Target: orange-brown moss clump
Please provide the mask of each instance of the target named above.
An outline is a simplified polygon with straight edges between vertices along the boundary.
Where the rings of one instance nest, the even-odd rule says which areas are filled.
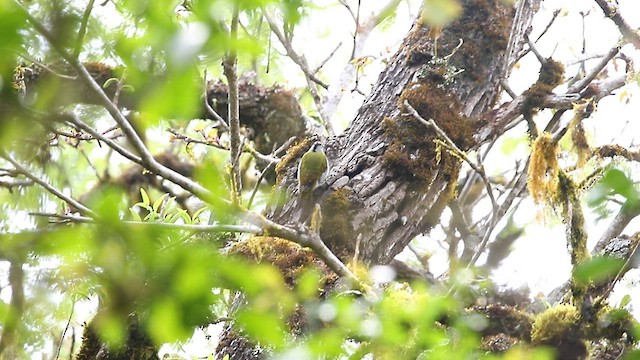
[[[355,244],[354,235],[354,231],[352,226],[351,201],[349,200],[350,190],[346,188],[339,188],[334,191],[323,201],[321,206],[322,212],[322,224],[320,228],[320,235],[323,240],[341,260],[346,261],[353,255],[353,251],[345,247],[348,244]]]
[[[564,66],[560,63],[550,58],[548,58],[541,68],[538,80],[528,89],[523,94],[526,99],[524,105],[525,109],[529,111],[536,108],[541,107],[546,96],[552,93],[552,90],[563,82]]]
[[[516,338],[530,341],[533,319],[529,314],[514,307],[505,305],[495,304],[481,307],[473,307],[472,312],[478,312],[486,316],[489,321],[489,325],[481,331],[483,336],[491,336],[503,333]]]
[[[531,158],[528,171],[528,188],[534,202],[538,204],[543,203],[549,203],[555,201],[556,196],[558,189],[558,176],[559,172],[558,163],[558,145],[552,142],[551,134],[544,132],[535,139],[532,146]]]
[[[382,125],[383,131],[391,138],[391,142],[382,158],[385,164],[391,168],[399,176],[423,186],[427,186],[432,180],[436,169],[445,169],[444,172],[456,177],[459,164],[458,159],[443,150],[437,148],[434,142],[437,138],[435,130],[424,124],[408,113],[396,119],[384,118]],[[425,119],[432,119],[445,132],[458,148],[464,151],[472,146],[474,130],[472,121],[461,114],[461,106],[459,102],[454,96],[433,84],[413,83],[400,95],[399,106],[404,107],[405,100]]]
[[[234,244],[229,248],[229,253],[239,255],[251,261],[258,263],[266,262],[273,265],[281,272],[288,286],[294,287],[298,278],[304,270],[313,267],[326,271],[326,266],[317,258],[312,250],[287,240],[275,237],[261,236],[254,236],[248,240]]]

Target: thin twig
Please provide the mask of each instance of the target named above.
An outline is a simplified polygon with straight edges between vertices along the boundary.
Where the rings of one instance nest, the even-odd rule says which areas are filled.
[[[616,24],[625,40],[626,41],[634,45],[636,49],[640,49],[640,34],[634,29],[623,19],[617,6],[613,6],[611,1],[605,0],[595,0],[596,2],[603,11],[606,17],[610,18]]]
[[[258,190],[261,183],[266,176],[267,173],[272,170],[272,169],[275,165],[275,163],[269,163],[262,171],[259,177],[258,178],[247,204],[247,208],[250,209],[252,208],[253,202]]]
[[[228,83],[228,112],[230,139],[230,153],[232,194],[231,198],[233,204],[240,204],[242,187],[241,174],[239,160],[240,152],[242,144],[240,137],[239,103],[238,90],[237,63],[237,52],[232,48],[225,56],[223,63],[223,71]],[[237,43],[238,35],[238,31],[239,5],[235,4],[230,29],[230,38],[233,43]]]
[[[67,122],[72,125],[79,129],[84,131],[92,135],[96,139],[107,144],[110,148],[114,150],[126,158],[144,167],[144,163],[140,157],[132,153],[127,149],[116,142],[103,134],[108,132],[99,133],[91,127],[85,123],[78,119],[76,115],[72,113],[66,113],[61,116],[65,117]]]
[[[240,232],[258,234],[264,232],[261,228],[250,225],[223,225],[217,224],[213,225],[187,224],[180,224],[161,222],[129,221],[121,220],[122,224],[130,226],[147,227],[154,227],[168,229],[189,231],[198,233],[213,232]],[[94,218],[83,216],[61,214],[41,212],[30,212],[29,215],[39,217],[46,217],[60,220],[66,222],[84,224],[95,224],[98,222]]]
[[[28,55],[23,53],[19,53],[18,56],[19,56],[43,69],[48,72],[57,77],[59,77],[66,80],[77,80],[77,76],[71,76],[59,73],[36,59],[31,57]]]
[[[325,59],[320,62],[311,72],[314,75],[318,73],[321,69],[335,54],[341,46],[343,42],[340,42],[329,54]]]
[[[526,187],[526,184],[528,161],[521,173],[517,175],[517,179],[513,187],[501,205],[495,217],[492,217],[491,221],[485,232],[481,241],[467,267],[474,266],[477,261],[486,248],[492,232],[499,221],[509,209],[514,200],[517,198]]]
[[[93,211],[78,201],[64,194],[64,193],[33,174],[25,167],[9,155],[4,149],[0,149],[0,156],[13,165],[17,171],[23,175],[44,188],[52,194],[65,202],[74,208],[78,210],[81,214],[93,217],[95,215]]]
[[[341,100],[344,95],[345,91],[357,73],[357,67],[350,61],[346,63],[336,81],[332,82],[329,88],[329,92],[323,105],[323,109],[329,119],[333,117]],[[356,30],[358,33],[357,42],[352,53],[352,60],[363,56],[364,48],[367,41],[374,28],[391,15],[400,2],[400,0],[390,0],[379,12],[368,19]],[[355,19],[353,12],[351,16]],[[350,8],[347,6],[351,13]]]
[[[568,89],[566,93],[578,93],[589,85],[597,76],[601,72],[611,59],[612,59],[618,54],[620,50],[620,46],[615,46],[609,50],[609,51],[593,69],[581,80],[577,82]]]
[[[525,36],[527,44],[528,44],[529,48],[534,54],[540,63],[544,66],[547,64],[547,61],[537,49],[537,48],[534,42],[527,36]]]
[[[73,300],[71,310],[67,321],[64,329],[57,346],[56,351],[56,355],[55,360],[59,359],[61,348],[66,334],[68,330],[74,313],[75,305],[75,300]]]
[[[362,0],[358,0],[358,1],[355,20],[355,29],[353,35],[353,46],[351,55],[350,60],[356,59],[355,58],[355,54],[357,42],[358,33],[360,26],[361,1]]]
[[[230,148],[225,146],[216,140],[202,139],[197,139],[181,133],[176,130],[171,128],[167,128],[166,131],[172,134],[174,139],[183,141],[190,145],[192,143],[210,146],[218,149],[230,151]],[[266,155],[259,152],[252,146],[248,143],[246,138],[242,137],[241,138],[244,143],[242,150],[247,152],[254,156],[257,160],[266,163],[276,163],[280,161],[280,158],[270,155]]]
[[[229,126],[226,122],[213,108],[209,103],[208,98],[208,90],[207,71],[205,70],[203,75],[204,81],[203,97],[205,108],[210,115],[217,121],[222,125],[225,130],[229,131]]]
[[[265,9],[262,13],[269,24],[271,30],[278,39],[285,49],[288,57],[297,64],[307,78],[311,81],[315,83],[325,89],[328,89],[329,85],[328,85],[319,79],[313,74],[308,65],[306,58],[302,55],[298,54],[293,48],[291,42],[287,39],[285,35],[278,27],[269,14]]]
[[[90,0],[86,7],[83,15],[80,28],[78,33],[78,37],[77,37],[75,50],[73,55],[75,59],[78,59],[82,48],[82,44],[84,40],[84,37],[86,34],[87,27],[89,18],[95,2],[95,0]]]
[[[316,78],[314,74],[311,71],[304,55],[300,55],[294,50],[290,41],[280,30],[267,11],[263,9],[263,14],[269,25],[272,32],[284,47],[289,58],[296,63],[304,74],[307,82],[307,87],[314,101],[317,110],[323,124],[330,136],[336,134],[330,121],[330,117],[325,110],[324,107],[323,101],[318,91],[317,85],[325,89],[328,89],[328,85]]]
[[[535,41],[537,43],[548,31],[558,17],[561,11],[561,9],[557,9],[555,10],[554,11],[552,17],[545,27],[538,36]]]

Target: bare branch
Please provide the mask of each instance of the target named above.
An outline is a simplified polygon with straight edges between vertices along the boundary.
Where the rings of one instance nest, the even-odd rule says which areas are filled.
[[[56,360],[60,358],[59,357],[62,345],[66,334],[70,326],[71,321],[74,313],[76,303],[74,298],[72,305],[71,310],[64,329],[62,334],[61,335],[58,343],[56,349]]]
[[[507,212],[510,209],[513,202],[526,188],[526,184],[528,161],[527,164],[521,173],[517,175],[517,179],[514,183],[514,185],[505,199],[500,206],[495,217],[492,218],[486,229],[481,241],[477,247],[473,256],[468,266],[473,266],[477,261],[486,248],[487,245],[490,239],[491,234],[500,220]]]
[[[578,93],[589,85],[609,62],[612,59],[617,55],[620,49],[620,46],[616,46],[609,50],[609,51],[601,60],[584,78],[573,85],[567,90],[567,93]]]
[[[601,236],[594,249],[594,251],[600,251],[614,238],[620,235],[629,223],[632,220],[640,214],[640,203],[632,203],[628,201],[621,206],[619,211],[609,225],[609,226]]]
[[[207,93],[208,82],[207,79],[207,73],[205,69],[203,77],[204,78],[203,97],[205,108],[209,114],[210,115],[217,121],[222,125],[225,130],[229,130],[229,126],[226,122],[213,108],[209,103]]]
[[[602,82],[594,84],[590,88],[590,92],[586,94],[567,93],[558,95],[552,94],[545,97],[542,103],[542,108],[559,109],[556,115],[567,109],[573,109],[573,104],[586,97],[593,97],[596,102],[605,97],[610,95],[615,90],[625,85],[628,79],[628,75],[621,75]],[[504,104],[499,108],[491,111],[492,120],[489,124],[489,131],[478,131],[478,142],[484,142],[488,138],[493,138],[502,133],[505,128],[515,119],[522,114],[525,107],[526,98],[524,95],[520,95],[512,101]],[[560,116],[557,116],[558,121]]]
[[[321,86],[322,88],[327,89],[328,85],[317,79],[310,69],[306,59],[303,55],[299,55],[293,48],[291,43],[278,27],[266,10],[263,10],[263,14],[269,25],[271,30],[276,36],[285,49],[288,57],[297,64],[304,74],[307,81],[308,89],[311,94],[323,124],[330,136],[336,134],[331,124],[330,119],[324,108],[323,102],[318,90],[317,85]]]
[[[603,11],[605,16],[611,19],[617,26],[626,42],[633,44],[637,48],[635,49],[640,49],[640,34],[629,25],[622,17],[617,6],[614,6],[611,1],[603,0],[594,0]]]
[[[76,115],[72,113],[65,113],[61,116],[65,118],[68,123],[71,124],[77,128],[86,132],[92,135],[94,139],[103,142],[108,146],[126,158],[144,167],[144,163],[140,157],[132,153],[127,149],[123,146],[119,144],[109,137],[104,135],[108,133],[107,131],[100,133],[85,123],[78,119]]]
[[[334,56],[338,49],[342,46],[342,42],[340,42],[329,54],[325,59],[320,62],[317,67],[313,69],[311,73],[315,75],[316,74],[317,74],[324,65]]]
[[[233,204],[239,204],[241,200],[242,183],[239,163],[240,151],[242,144],[240,137],[239,104],[238,91],[237,60],[237,54],[235,49],[231,49],[226,55],[223,61],[223,71],[228,83],[228,114],[230,134],[230,153],[232,194],[231,198]],[[235,4],[231,22],[230,35],[231,41],[235,44],[238,38],[237,30],[238,30],[239,5]]]
[[[14,180],[8,181],[0,180],[0,187],[7,188],[10,192],[15,187],[24,187],[33,185],[35,183],[31,180],[24,179],[22,180]]]
[[[329,88],[329,92],[324,102],[323,107],[328,119],[331,119],[335,113],[340,102],[349,84],[355,76],[357,72],[357,68],[349,61],[343,68],[337,79],[330,84]],[[363,54],[364,47],[370,35],[374,28],[391,15],[400,2],[400,0],[390,0],[378,13],[367,20],[358,28],[356,28],[357,40],[352,51],[352,57],[350,60],[361,57]]]

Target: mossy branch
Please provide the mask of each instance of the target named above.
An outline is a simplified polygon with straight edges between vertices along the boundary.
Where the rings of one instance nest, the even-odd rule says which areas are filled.
[[[567,243],[569,248],[572,266],[574,271],[581,264],[587,261],[591,258],[590,254],[587,248],[587,239],[588,235],[585,228],[584,216],[577,189],[572,179],[563,171],[559,169],[558,176],[558,188],[557,192],[558,202],[562,205],[563,213],[563,218],[566,225],[566,229]],[[580,308],[589,284],[582,284],[574,280],[571,287],[574,303]]]

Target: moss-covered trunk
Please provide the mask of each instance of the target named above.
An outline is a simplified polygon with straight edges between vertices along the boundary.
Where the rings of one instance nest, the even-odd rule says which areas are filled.
[[[324,242],[343,260],[351,260],[357,246],[359,250],[358,260],[371,264],[387,264],[418,234],[425,233],[438,222],[442,211],[452,197],[460,163],[444,146],[438,145],[439,138],[433,128],[424,124],[408,112],[405,101],[425,119],[432,119],[462,151],[477,148],[487,132],[496,132],[491,114],[501,89],[499,83],[508,68],[504,61],[512,62],[522,48],[524,30],[515,32],[509,56],[504,56],[509,43],[515,9],[499,0],[463,0],[464,13],[445,28],[436,39],[436,33],[418,19],[345,133],[328,141],[327,148],[331,168],[324,191],[315,195],[323,208],[323,225],[320,231]],[[285,223],[295,220],[296,206],[295,195],[290,201],[270,215],[274,220]],[[284,170],[282,185],[292,194],[295,186],[296,162]],[[515,29],[527,29],[537,5],[526,4]],[[340,200],[347,204],[336,210],[333,205]]]

